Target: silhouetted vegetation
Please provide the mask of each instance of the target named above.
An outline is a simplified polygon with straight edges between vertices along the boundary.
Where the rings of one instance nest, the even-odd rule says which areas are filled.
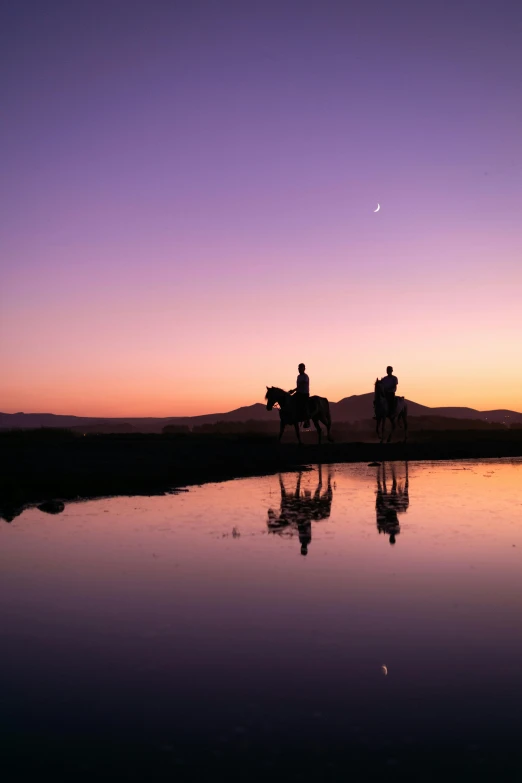
[[[222,421],[194,426],[191,430],[188,426],[172,425],[163,428],[163,434],[222,435],[277,435],[279,431],[279,425],[278,421],[268,422],[256,420],[246,421]],[[507,429],[506,425],[494,422],[488,422],[481,420],[459,419],[437,416],[409,417],[410,432],[470,431],[477,430],[490,431]],[[333,422],[332,433],[335,440],[349,442],[375,439],[375,421],[368,419],[363,421],[351,422]],[[295,437],[291,431],[283,436],[286,441],[292,441]],[[514,428],[521,428],[522,425],[510,425]]]
[[[261,434],[266,435],[274,434],[279,432],[279,423],[277,420],[273,422],[265,422],[257,420],[249,420],[244,422],[238,421],[220,421],[213,424],[206,424],[194,426],[192,430],[193,434],[253,434],[257,435]]]
[[[162,433],[165,435],[187,435],[191,434],[190,428],[186,425],[168,425],[162,428]]]
[[[461,419],[449,417],[435,416],[427,415],[429,416],[409,417],[409,426],[412,431],[431,431],[470,430],[481,430],[485,431],[500,430],[505,430],[506,426],[499,422],[488,422],[481,419]]]
[[[133,426],[126,422],[116,422],[110,423],[100,422],[95,424],[85,425],[80,425],[71,427],[71,430],[80,434],[104,434],[127,433],[131,433],[140,432]]]
[[[10,445],[17,446],[28,445],[26,446],[48,443],[57,443],[70,442],[79,438],[81,434],[66,428],[52,428],[43,427],[35,429],[20,429],[4,430],[0,431],[0,442],[2,446],[7,447]]]

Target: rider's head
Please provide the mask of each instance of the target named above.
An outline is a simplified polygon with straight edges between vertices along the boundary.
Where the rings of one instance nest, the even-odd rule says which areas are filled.
[[[386,369],[388,375],[389,375],[393,372],[393,368],[392,366],[388,366]]]
[[[304,372],[306,368],[304,363],[300,363],[298,366],[299,373],[300,372]]]

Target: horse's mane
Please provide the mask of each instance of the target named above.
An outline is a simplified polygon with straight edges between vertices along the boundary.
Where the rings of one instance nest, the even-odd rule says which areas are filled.
[[[278,387],[271,387],[268,389],[267,387],[267,390],[265,394],[265,399],[268,399],[268,395],[269,391],[277,393],[280,393],[284,394],[288,393],[284,390]]]

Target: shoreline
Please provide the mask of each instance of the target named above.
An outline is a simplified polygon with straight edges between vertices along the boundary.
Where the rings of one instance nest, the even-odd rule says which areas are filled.
[[[52,500],[67,502],[122,495],[159,495],[195,485],[291,471],[322,463],[365,463],[389,461],[428,461],[478,459],[522,458],[522,431],[501,431],[497,434],[468,431],[432,433],[421,441],[387,444],[360,442],[326,443],[322,445],[286,443],[279,445],[270,437],[175,437],[156,435],[107,435],[79,437],[67,432],[41,430],[0,433],[0,519],[10,522],[27,508]]]

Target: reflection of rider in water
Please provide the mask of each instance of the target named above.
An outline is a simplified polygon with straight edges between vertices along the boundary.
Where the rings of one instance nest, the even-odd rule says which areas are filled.
[[[382,476],[380,467],[377,475],[376,506],[376,521],[378,532],[389,536],[389,541],[392,546],[396,543],[396,536],[400,534],[400,526],[398,515],[407,511],[409,504],[409,490],[408,463],[405,462],[405,480],[403,484],[397,482],[395,463],[391,464],[392,485],[389,493],[386,483],[386,464],[382,463]]]
[[[299,541],[301,545],[301,554],[305,556],[308,554],[308,546],[311,541],[312,535],[311,521],[309,521],[298,525],[298,531]]]
[[[267,525],[270,532],[283,536],[293,536],[297,532],[301,546],[301,555],[307,555],[312,536],[312,522],[330,517],[333,493],[331,483],[331,468],[328,469],[327,489],[321,494],[322,486],[322,466],[319,465],[318,484],[313,496],[310,490],[301,491],[302,471],[298,472],[295,492],[291,493],[287,492],[281,474],[279,480],[281,495],[281,505],[278,513],[272,509],[268,509],[268,516]]]

